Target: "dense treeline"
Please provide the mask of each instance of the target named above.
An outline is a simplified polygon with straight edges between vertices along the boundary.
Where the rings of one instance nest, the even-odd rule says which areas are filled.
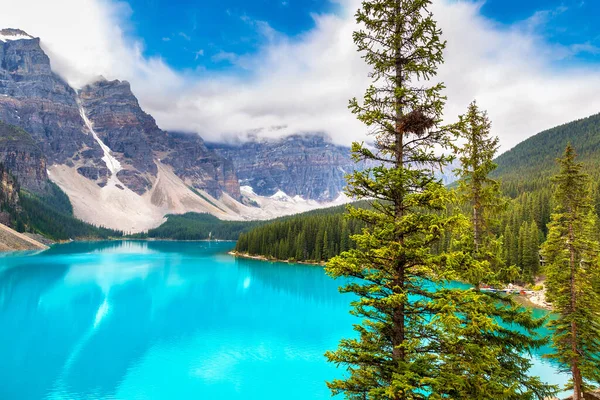
[[[67,196],[58,186],[50,182],[47,194],[43,196],[21,191],[20,202],[21,210],[16,217],[16,230],[41,234],[53,240],[62,240],[96,238],[104,239],[112,237],[122,237],[122,232],[92,225],[78,219],[73,216],[72,206]]]
[[[2,212],[8,216],[9,221],[4,221],[18,231],[36,233],[57,241],[75,239],[103,239],[122,236],[122,232],[91,225],[74,217],[72,206],[67,196],[58,186],[51,182],[47,183],[46,193],[42,195],[28,192],[19,188],[18,182],[15,178],[14,185],[18,194],[10,202],[6,198],[7,194],[0,190],[0,207]],[[0,164],[0,174],[4,172],[2,164]]]
[[[209,214],[191,213],[186,213],[179,215],[167,215],[167,221],[156,228],[151,229],[147,232],[129,236],[133,238],[150,238],[163,239],[186,240],[205,240],[209,239],[226,240],[237,240],[241,234],[259,225],[264,224],[264,221],[223,221],[214,216]]]
[[[281,218],[256,228],[246,233],[241,234],[236,245],[236,251],[253,255],[257,255],[284,260],[309,261],[317,262],[326,261],[344,251],[354,248],[354,242],[350,239],[351,235],[359,233],[364,225],[361,221],[347,219],[344,214],[345,209],[344,205],[332,208],[314,211],[290,217]],[[367,206],[364,201],[361,206]]]
[[[503,236],[504,260],[507,265],[517,265],[527,280],[540,271],[539,245],[545,242],[548,231],[547,226],[550,221],[551,213],[555,206],[552,196],[554,186],[550,178],[558,172],[557,160],[570,142],[577,151],[579,160],[583,162],[583,169],[592,177],[592,200],[596,213],[600,213],[600,163],[597,155],[600,150],[600,113],[593,116],[562,125],[540,133],[524,141],[514,148],[499,156],[495,161],[499,167],[491,175],[500,179],[502,192],[511,199],[496,233]]]

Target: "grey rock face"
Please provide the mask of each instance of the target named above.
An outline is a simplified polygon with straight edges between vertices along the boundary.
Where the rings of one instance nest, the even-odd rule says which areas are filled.
[[[101,186],[105,185],[110,174],[103,161],[103,151],[85,125],[79,110],[79,99],[98,136],[112,151],[124,168],[117,175],[122,182],[137,193],[142,194],[151,188],[157,173],[156,159],[161,159],[173,167],[175,173],[191,186],[204,190],[218,198],[224,191],[239,199],[239,185],[231,162],[206,148],[201,138],[194,135],[171,134],[159,129],[152,117],[143,111],[127,82],[102,80],[86,86],[78,94],[62,79],[52,71],[50,60],[40,46],[40,39],[31,37],[21,30],[0,30],[1,35],[15,36],[16,40],[0,41],[0,121],[21,127],[30,134],[42,155],[47,159],[48,164],[65,164],[76,168],[79,173]],[[36,188],[31,180],[22,184],[32,190]],[[29,161],[23,160],[13,162],[21,164]]]
[[[209,144],[209,148],[213,149],[223,156],[232,160],[241,184],[251,186],[258,195],[270,196],[280,190],[291,196],[299,195],[307,199],[326,201],[334,200],[345,187],[345,175],[353,171],[356,165],[350,156],[350,149],[330,143],[325,136],[317,134],[310,135],[294,135],[278,140],[255,139],[245,143],[227,145],[223,144]]]
[[[229,194],[236,199],[241,199],[238,178],[235,171],[233,162],[208,148],[202,138],[197,135],[175,132],[168,132],[168,146],[170,150],[162,161],[167,164],[172,166],[176,174],[194,188],[204,190],[213,196],[218,198],[223,191]]]
[[[23,39],[0,41],[0,121],[21,127],[32,136],[37,151],[11,153],[7,148],[0,147],[1,157],[9,162],[24,186],[31,190],[43,190],[41,183],[45,177],[46,165],[63,164],[73,167],[83,176],[103,187],[111,175],[102,159],[104,154],[80,114],[80,103],[98,136],[110,149],[124,168],[116,174],[122,183],[140,195],[148,191],[154,183],[158,174],[157,161],[167,165],[189,186],[203,190],[218,198],[225,192],[240,200],[240,183],[252,186],[256,193],[270,197],[280,189],[289,195],[324,201],[335,199],[345,186],[345,175],[355,168],[348,148],[334,145],[321,135],[297,135],[276,141],[257,140],[235,145],[208,145],[197,135],[163,131],[157,125],[153,117],[143,111],[128,82],[102,80],[88,85],[77,93],[62,79],[52,71],[49,58],[42,49],[38,38],[30,38],[24,32],[1,30],[2,35],[10,34]]]
[[[41,48],[39,38],[0,42],[0,120],[22,128],[33,137],[50,164],[57,163],[66,163],[83,150],[88,150],[87,159],[95,163],[102,155],[101,149],[91,136],[87,134],[76,103],[76,93],[69,85],[51,70],[49,59]]]
[[[218,198],[224,191],[236,198],[240,197],[238,181],[231,162],[225,159],[206,147],[199,135],[165,132],[158,127],[153,117],[143,111],[134,95],[128,82],[116,80],[112,81],[100,80],[83,88],[79,95],[87,115],[100,139],[110,148],[125,168],[117,174],[120,180],[139,195],[151,188],[153,179],[157,173],[156,159],[172,167],[175,173],[190,186],[201,189]]]
[[[102,141],[109,147],[125,168],[117,174],[123,183],[138,194],[142,194],[152,186],[152,181],[157,173],[157,167],[154,161],[153,145],[158,149],[164,149],[165,134],[159,129],[151,116],[143,112],[131,90],[129,83],[116,80],[112,81],[100,80],[81,89],[79,96],[87,116],[93,124],[94,130]]]
[[[41,151],[31,136],[23,130],[17,127],[0,122],[0,161],[18,180],[21,186],[30,191],[41,193],[45,191],[48,179],[46,168],[46,160]]]

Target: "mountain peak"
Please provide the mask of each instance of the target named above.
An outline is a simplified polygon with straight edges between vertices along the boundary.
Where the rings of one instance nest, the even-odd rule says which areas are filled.
[[[0,29],[0,42],[4,42],[9,41],[25,39],[33,39],[35,38],[22,30],[11,28]]]

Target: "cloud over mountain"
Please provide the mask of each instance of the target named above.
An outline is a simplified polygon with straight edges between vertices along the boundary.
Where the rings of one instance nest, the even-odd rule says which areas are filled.
[[[337,143],[348,144],[350,140],[364,139],[366,130],[347,109],[348,98],[361,95],[368,82],[368,71],[352,43],[351,34],[355,27],[353,14],[359,3],[355,0],[339,0],[341,10],[336,14],[314,15],[315,28],[292,39],[274,30],[264,20],[254,23],[265,37],[263,46],[253,54],[229,54],[217,61],[234,63],[243,73],[200,70],[174,70],[159,57],[145,57],[143,39],[136,38],[129,24],[131,11],[127,4],[105,0],[24,0],[3,5],[0,27],[17,27],[42,38],[42,44],[52,59],[54,68],[73,85],[80,86],[101,75],[130,81],[144,108],[156,118],[161,128],[198,132],[208,140],[218,141],[253,133],[266,136],[275,136],[308,131],[321,131],[330,135]],[[432,8],[447,41],[446,61],[438,77],[446,83],[448,100],[446,119],[451,122],[475,98],[489,111],[495,134],[500,136],[503,149],[508,149],[526,137],[552,126],[600,111],[596,93],[600,90],[600,78],[591,65],[575,65],[564,61],[575,52],[588,51],[586,46],[563,47],[549,44],[531,25],[548,23],[536,14],[529,20],[511,25],[502,25],[481,16],[480,3],[440,0]]]

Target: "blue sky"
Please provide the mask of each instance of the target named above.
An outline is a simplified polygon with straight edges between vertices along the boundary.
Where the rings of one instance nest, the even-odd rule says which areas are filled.
[[[253,54],[272,37],[272,30],[292,38],[315,27],[311,14],[340,12],[340,5],[327,0],[126,0],[131,9],[130,34],[143,40],[146,56],[160,56],[175,69],[206,69],[219,70],[231,68],[235,56]],[[568,61],[600,62],[600,26],[597,22],[597,17],[600,13],[600,1],[594,0],[486,0],[481,9],[482,15],[502,25],[521,24],[523,29],[531,29],[536,34],[544,37],[549,43],[564,46]]]
[[[569,47],[575,46],[575,59],[583,61],[590,61],[595,62],[600,61],[600,24],[598,24],[598,16],[600,16],[600,1],[596,0],[487,0],[481,10],[483,15],[502,24],[513,24],[528,20],[535,23],[535,32],[544,37],[547,42]]]
[[[209,141],[224,141],[258,132],[263,137],[275,137],[302,132],[324,132],[339,144],[366,139],[367,129],[347,110],[348,99],[361,95],[370,82],[368,68],[357,52],[351,38],[356,26],[352,16],[360,0],[21,0],[3,3],[0,27],[18,27],[40,38],[52,61],[53,69],[75,87],[81,87],[100,76],[129,81],[144,110],[153,116],[162,129],[197,133]],[[475,99],[488,111],[503,149],[510,148],[527,137],[546,129],[600,112],[600,24],[595,23],[600,12],[600,0],[433,0],[432,11],[448,42],[444,65],[440,65],[437,77],[446,84],[447,101],[444,115],[450,123]]]
[[[315,27],[311,13],[330,13],[339,11],[339,6],[326,0],[126,0],[132,10],[131,21],[134,35],[143,39],[147,56],[161,56],[171,65],[176,68],[202,68],[217,69],[226,68],[231,65],[231,56],[236,55],[251,54],[267,41],[272,29],[291,38]]]

